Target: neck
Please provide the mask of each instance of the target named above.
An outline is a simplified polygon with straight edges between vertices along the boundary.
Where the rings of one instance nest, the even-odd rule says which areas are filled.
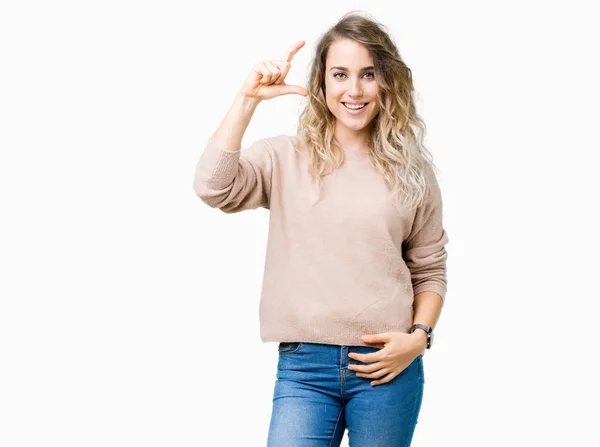
[[[370,147],[370,130],[368,127],[358,130],[349,129],[338,125],[335,130],[335,138],[341,149],[347,152],[354,152],[358,153],[363,152],[368,152]]]

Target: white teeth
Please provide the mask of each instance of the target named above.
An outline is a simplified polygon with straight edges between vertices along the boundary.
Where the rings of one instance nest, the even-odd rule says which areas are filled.
[[[357,110],[362,108],[367,104],[365,103],[361,105],[352,105],[344,103],[344,106],[352,110]]]

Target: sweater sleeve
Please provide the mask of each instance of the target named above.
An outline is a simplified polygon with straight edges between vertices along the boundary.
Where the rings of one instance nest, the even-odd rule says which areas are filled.
[[[433,170],[428,173],[429,183],[427,199],[417,209],[410,234],[403,244],[403,258],[410,271],[414,295],[426,291],[432,291],[440,295],[444,302],[447,288],[446,264],[447,258],[447,252],[445,246],[449,240],[448,236],[443,226],[443,206],[441,192]]]
[[[261,207],[269,209],[272,179],[273,163],[273,150],[266,138],[252,143],[248,148],[234,151],[225,150],[220,148],[211,136],[196,166],[193,184],[194,190],[203,202],[214,208],[218,208],[226,213],[234,213],[249,209]]]

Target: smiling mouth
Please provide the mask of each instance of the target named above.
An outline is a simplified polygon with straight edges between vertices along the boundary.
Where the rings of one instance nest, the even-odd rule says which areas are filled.
[[[342,102],[342,103],[347,109],[352,110],[359,110],[363,108],[370,103],[364,103],[360,106],[349,105],[349,104]]]

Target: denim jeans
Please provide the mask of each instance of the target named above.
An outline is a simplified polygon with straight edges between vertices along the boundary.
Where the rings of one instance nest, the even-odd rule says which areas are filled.
[[[281,342],[278,347],[278,365],[273,397],[273,405],[267,443],[267,447],[326,447],[339,446],[346,428],[350,447],[408,447],[411,443],[422,401],[424,384],[423,359],[420,354],[402,372],[389,382],[372,386],[369,382],[376,380],[356,376],[355,371],[348,369],[348,364],[368,364],[347,357],[349,352],[364,353],[377,352],[380,348],[369,346],[347,346],[297,342]]]

